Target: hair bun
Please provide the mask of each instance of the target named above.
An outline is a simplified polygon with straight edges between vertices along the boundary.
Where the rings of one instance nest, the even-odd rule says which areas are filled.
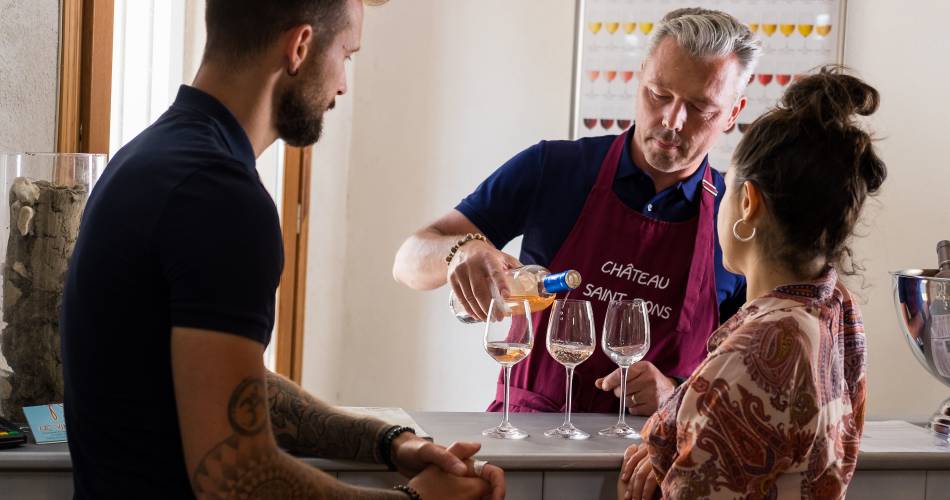
[[[838,65],[828,65],[820,68],[818,72],[807,76],[788,88],[781,101],[780,107],[791,114],[815,119],[824,127],[836,125],[844,128],[854,126],[854,115],[869,116],[877,110],[880,98],[877,90],[855,77],[844,73],[844,68]]]
[[[850,145],[851,151],[839,158],[840,164],[851,165],[850,175],[862,181],[868,193],[876,193],[886,177],[886,167],[873,150],[873,138],[855,122],[855,115],[869,116],[878,109],[880,98],[878,91],[858,78],[845,73],[845,68],[838,65],[822,66],[816,73],[807,76],[789,87],[783,97],[779,109],[802,124],[815,123],[816,127],[810,127],[813,133],[822,134],[828,140]]]
[[[887,175],[886,167],[874,149],[874,139],[857,121],[857,115],[871,115],[879,106],[879,94],[874,88],[855,77],[845,74],[841,66],[826,66],[788,86],[779,105],[757,118],[742,136],[733,157],[736,187],[746,180],[754,183],[762,194],[775,225],[764,227],[759,239],[767,253],[794,270],[803,272],[820,257],[834,265],[851,266],[851,273],[856,269],[848,244],[867,198],[880,189]]]

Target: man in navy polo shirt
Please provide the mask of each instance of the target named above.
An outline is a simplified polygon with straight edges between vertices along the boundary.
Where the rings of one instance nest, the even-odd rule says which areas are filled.
[[[181,499],[185,498],[326,499],[412,499],[416,489],[423,498],[503,498],[503,475],[495,466],[462,462],[478,450],[478,444],[460,443],[447,450],[415,436],[410,429],[345,414],[315,399],[295,384],[264,369],[262,357],[274,323],[274,299],[284,260],[277,210],[255,171],[255,159],[279,137],[299,147],[318,141],[323,115],[346,90],[345,62],[359,49],[363,14],[362,0],[208,0],[206,14],[208,42],[194,86],[182,86],[173,105],[160,119],[117,153],[90,196],[67,277],[61,330],[65,380],[65,407],[76,499]],[[383,463],[413,479],[400,491],[360,488],[347,485],[283,452],[278,446],[296,453]]]
[[[646,300],[651,324],[651,352],[629,370],[626,396],[632,413],[650,415],[672,392],[678,379],[686,378],[705,356],[707,338],[723,319],[730,317],[745,300],[744,279],[725,271],[714,225],[724,186],[723,177],[708,164],[707,154],[718,137],[732,126],[747,103],[743,93],[762,48],[747,27],[728,14],[702,9],[681,9],[668,13],[653,32],[638,87],[635,126],[623,134],[572,141],[544,141],[521,152],[498,169],[452,211],[410,237],[399,250],[394,266],[394,277],[413,289],[432,289],[448,283],[471,315],[484,319],[491,299],[490,286],[493,282],[505,293],[501,273],[522,263],[543,265],[554,271],[578,269],[585,281],[571,298],[591,300],[599,337],[607,305],[612,300],[640,298]],[[544,352],[546,315],[539,315],[533,352],[513,369],[511,397],[513,411],[560,411],[566,402],[563,369]],[[598,348],[592,357],[577,367],[572,406],[579,411],[616,411],[621,394],[617,367]],[[498,250],[518,235],[523,235],[520,261]],[[501,409],[502,386],[489,409]],[[447,266],[445,261],[453,246],[462,243]],[[464,238],[470,233],[483,235],[487,240]]]

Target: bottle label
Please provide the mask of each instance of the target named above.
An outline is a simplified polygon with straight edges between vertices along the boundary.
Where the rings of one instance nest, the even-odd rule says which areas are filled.
[[[555,294],[569,291],[577,288],[580,284],[580,274],[576,271],[571,270],[563,272],[548,275],[543,278],[542,285],[545,291],[551,294]]]

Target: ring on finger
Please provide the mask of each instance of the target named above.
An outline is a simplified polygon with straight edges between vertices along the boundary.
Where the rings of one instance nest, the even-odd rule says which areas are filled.
[[[484,468],[489,462],[482,460],[473,460],[473,469],[476,476],[481,476],[482,472]]]

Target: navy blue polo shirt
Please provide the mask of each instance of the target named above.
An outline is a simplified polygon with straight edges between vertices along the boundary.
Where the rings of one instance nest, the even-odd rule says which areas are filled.
[[[65,378],[65,417],[73,468],[76,499],[136,498],[193,498],[182,449],[171,369],[170,342],[172,326],[222,331],[268,344],[273,326],[275,293],[284,261],[278,213],[255,168],[255,155],[245,131],[227,108],[209,94],[183,85],[173,105],[152,125],[114,155],[88,200],[67,276],[60,327]]]
[[[596,180],[602,163],[616,135],[568,141],[543,141],[519,153],[494,172],[456,207],[496,245],[500,248],[517,236],[523,235],[520,262],[548,266],[572,229]],[[612,189],[626,205],[648,217],[671,222],[687,220],[698,215],[704,171],[709,167],[708,160],[690,177],[658,193],[651,177],[633,163],[628,140],[624,147]],[[722,253],[717,236],[715,247],[715,273],[721,321],[725,321],[737,311],[745,301],[745,281],[743,277],[726,271],[722,264]],[[715,209],[716,215],[725,189],[724,177],[713,168],[713,181],[720,194],[716,200]]]

